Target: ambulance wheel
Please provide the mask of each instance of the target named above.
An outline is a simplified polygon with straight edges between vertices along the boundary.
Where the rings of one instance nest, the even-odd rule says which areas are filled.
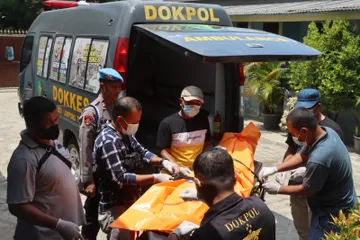
[[[80,156],[78,144],[74,138],[72,138],[69,142],[68,147],[68,151],[69,151],[72,163],[72,170],[73,170],[76,182],[79,183],[80,177]]]

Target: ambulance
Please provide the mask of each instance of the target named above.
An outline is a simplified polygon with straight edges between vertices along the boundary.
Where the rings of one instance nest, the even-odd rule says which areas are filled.
[[[23,103],[32,96],[44,96],[56,102],[60,118],[60,126],[63,143],[69,150],[77,167],[79,162],[78,138],[79,126],[78,120],[83,107],[93,101],[99,93],[99,85],[97,75],[99,69],[106,67],[114,68],[123,76],[127,95],[137,98],[143,106],[143,114],[137,139],[148,148],[156,152],[156,138],[159,123],[162,119],[179,110],[179,98],[181,90],[187,85],[195,85],[203,90],[205,97],[204,109],[212,116],[221,114],[221,132],[240,132],[243,127],[241,88],[244,83],[243,62],[310,60],[316,58],[320,52],[294,40],[278,35],[251,29],[234,28],[228,15],[222,7],[217,5],[155,1],[128,0],[99,4],[79,4],[75,2],[57,1],[45,2],[48,6],[63,8],[41,13],[31,26],[24,40],[21,57],[19,80],[19,110],[21,115]]]

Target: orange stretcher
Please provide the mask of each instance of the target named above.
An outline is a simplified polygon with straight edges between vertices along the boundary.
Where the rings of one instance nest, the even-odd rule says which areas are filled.
[[[171,182],[155,184],[139,198],[130,208],[111,224],[111,227],[116,228],[125,229],[133,231],[157,231],[165,233],[169,233],[176,229],[184,220],[199,224],[208,208],[206,204],[200,201],[185,201],[179,197],[180,193],[185,189],[191,187],[195,188],[195,184],[190,180],[186,180],[182,179]],[[233,157],[237,181],[235,187],[235,191],[244,198],[250,196],[253,189],[255,181],[254,176],[254,155],[257,144],[260,137],[260,132],[254,124],[250,123],[246,127],[241,133],[225,133],[221,141],[218,145],[226,148],[227,152]]]

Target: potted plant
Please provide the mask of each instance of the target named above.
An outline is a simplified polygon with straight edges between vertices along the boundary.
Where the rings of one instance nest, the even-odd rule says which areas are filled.
[[[332,216],[333,220],[332,224],[333,224],[337,227],[339,231],[337,233],[333,232],[327,233],[323,239],[324,240],[356,240],[360,239],[360,204],[358,203],[357,203],[355,208],[351,210],[349,214],[345,215],[342,211],[340,211],[338,216]]]
[[[245,96],[258,96],[259,102],[263,108],[264,128],[268,130],[273,130],[279,128],[279,126],[281,115],[281,108],[283,101],[286,79],[287,81],[286,72],[283,67],[285,63],[281,62],[271,62],[267,63],[261,62],[256,62],[248,64],[244,67],[245,79],[245,90],[244,92]]]

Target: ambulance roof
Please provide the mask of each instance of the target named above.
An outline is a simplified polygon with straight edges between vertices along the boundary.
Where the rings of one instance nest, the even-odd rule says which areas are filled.
[[[222,7],[218,5],[171,2],[149,1],[122,1],[70,8],[43,12],[34,22],[28,32],[58,32],[72,34],[79,34],[102,35],[116,34],[119,36],[124,36],[130,33],[131,26],[135,23],[184,23],[205,24],[227,26],[232,26],[230,18]]]

